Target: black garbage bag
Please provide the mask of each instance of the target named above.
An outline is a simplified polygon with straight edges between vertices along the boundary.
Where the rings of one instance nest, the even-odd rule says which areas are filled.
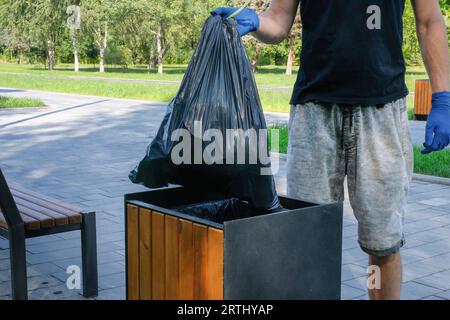
[[[286,211],[287,210],[281,207],[276,209],[268,210],[256,210],[246,201],[236,198],[228,198],[230,199],[225,199],[202,202],[198,203],[188,204],[173,208],[173,209],[188,215],[222,224],[226,221],[245,218],[270,213]]]
[[[220,192],[231,198],[235,197],[249,202],[252,208],[266,210],[277,209],[279,205],[273,177],[270,171],[270,161],[267,142],[267,129],[257,89],[248,58],[239,36],[234,19],[224,19],[219,16],[211,16],[205,21],[199,43],[191,60],[175,98],[168,105],[167,112],[155,137],[148,147],[144,158],[135,169],[131,171],[129,177],[132,182],[142,184],[151,188],[164,187],[170,183],[195,188],[200,192],[204,190]]]
[[[182,206],[175,209],[183,213],[196,217],[219,223],[235,219],[240,219],[254,215],[254,213],[248,202],[235,198],[226,199],[192,204]]]

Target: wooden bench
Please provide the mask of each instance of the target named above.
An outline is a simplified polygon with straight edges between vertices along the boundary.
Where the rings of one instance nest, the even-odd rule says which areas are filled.
[[[95,212],[85,212],[70,205],[65,204],[58,200],[33,192],[15,184],[8,185],[0,168],[0,236],[9,239],[11,272],[12,299],[28,299],[26,261],[25,239],[35,237],[76,230],[81,230],[83,294],[86,298],[98,295],[96,229]]]

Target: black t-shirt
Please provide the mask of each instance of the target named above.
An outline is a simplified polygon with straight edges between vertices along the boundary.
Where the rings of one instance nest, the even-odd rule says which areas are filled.
[[[302,23],[302,50],[300,59],[301,63],[294,90],[291,100],[291,104],[299,104],[311,101],[317,101],[344,104],[356,104],[367,105],[388,103],[406,96],[408,92],[405,82],[405,64],[402,51],[403,15],[405,0],[301,0],[300,4]]]

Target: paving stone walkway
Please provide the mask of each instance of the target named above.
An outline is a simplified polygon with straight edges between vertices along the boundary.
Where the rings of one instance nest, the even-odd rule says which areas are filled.
[[[97,299],[125,299],[124,277],[125,262],[124,249],[123,194],[146,189],[128,182],[127,174],[141,158],[148,143],[155,133],[165,112],[164,104],[105,98],[0,88],[0,95],[40,98],[50,107],[35,109],[11,110],[0,110],[0,165],[9,180],[19,182],[29,188],[97,212],[100,293]],[[414,181],[408,202],[405,229],[407,241],[403,254],[405,265],[403,299],[450,299],[450,186]],[[27,251],[30,299],[83,299],[79,290],[68,290],[65,284],[68,275],[64,272],[68,266],[81,263],[79,231],[27,240]],[[342,299],[365,299],[365,277],[367,257],[359,248],[356,241],[357,232],[355,220],[347,202],[345,208],[343,242]],[[0,299],[10,299],[10,283],[8,242],[0,237]],[[285,164],[283,159],[280,163],[280,171],[276,177],[279,193],[285,193]],[[273,115],[269,114],[268,121],[272,122]]]

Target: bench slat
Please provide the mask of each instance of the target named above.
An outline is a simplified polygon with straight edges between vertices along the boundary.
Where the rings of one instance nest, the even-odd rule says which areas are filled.
[[[17,205],[18,209],[21,214],[21,216],[25,215],[33,218],[39,221],[42,228],[47,228],[54,227],[55,225],[54,219],[43,214],[35,210],[25,207],[20,204],[17,203]]]
[[[24,222],[25,228],[27,230],[36,230],[41,228],[42,226],[40,221],[24,213],[21,213],[21,216]]]
[[[80,224],[82,221],[82,214],[83,210],[64,203],[60,201],[24,188],[16,184],[10,184],[10,189],[25,226],[25,230],[36,230],[42,228],[51,228],[57,226],[72,224]],[[4,228],[8,228],[6,221],[0,209],[0,227]]]
[[[41,228],[41,226],[40,221],[28,216],[28,215],[22,213],[21,215],[23,222],[24,220],[25,229],[28,230],[36,230]],[[7,223],[0,209],[0,227],[7,229],[8,227]]]
[[[75,211],[78,210],[74,208],[72,209],[68,209],[68,205],[64,207],[60,205],[55,205],[56,200],[44,196],[39,198],[35,192],[35,195],[30,195],[12,188],[12,192],[14,199],[21,199],[39,206],[40,207],[53,211],[55,216],[64,216],[68,218],[68,223],[73,224],[81,223],[82,217],[80,213],[82,211]],[[60,223],[63,223],[61,219]],[[48,201],[51,199],[52,202]]]
[[[15,197],[15,201],[17,205],[31,209],[44,215],[49,217],[49,218],[54,220],[56,226],[57,225],[65,225],[69,224],[69,220],[67,216],[60,214],[42,206],[36,205],[36,204],[26,200],[20,199],[22,198]]]
[[[75,206],[64,203],[61,201],[57,199],[52,198],[45,195],[40,194],[31,190],[24,188],[14,183],[10,183],[10,187],[12,191],[13,194],[15,192],[12,190],[25,194],[38,199],[43,200],[69,212],[74,212],[81,213],[85,211],[80,208],[78,208]]]

